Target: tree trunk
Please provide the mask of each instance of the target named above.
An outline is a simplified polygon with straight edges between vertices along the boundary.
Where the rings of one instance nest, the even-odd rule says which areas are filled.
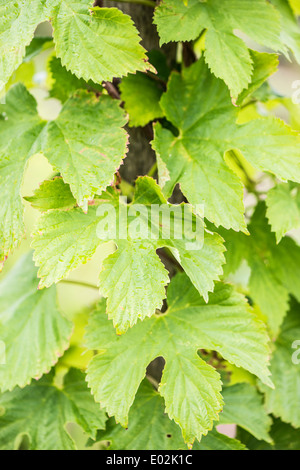
[[[135,128],[126,127],[130,137],[129,151],[123,165],[120,167],[120,174],[122,178],[131,183],[139,176],[147,174],[154,163],[156,159],[155,154],[151,147],[150,143],[153,138],[152,124],[143,128],[139,127]],[[156,27],[153,23],[153,9],[147,6],[103,0],[96,2],[98,6],[111,7],[117,7],[132,18],[140,34],[142,40],[141,43],[146,50],[159,49],[159,38]],[[159,383],[165,363],[163,357],[158,357],[147,367],[147,374],[154,378]],[[170,64],[176,60],[176,44],[173,43],[162,48],[167,58],[167,62]],[[171,261],[162,256],[161,259],[169,271],[171,276],[174,274],[174,267]]]
[[[123,165],[120,167],[120,174],[122,178],[131,183],[139,176],[147,174],[152,166],[155,162],[155,154],[151,147],[150,143],[153,137],[152,126],[150,125],[143,128],[127,128],[130,138],[129,151]],[[156,27],[153,23],[153,15],[154,11],[151,7],[141,5],[104,0],[96,3],[100,6],[109,7],[116,7],[132,18],[140,34],[142,40],[141,43],[147,51],[154,49],[160,49],[159,44],[159,38]],[[169,62],[176,58],[176,44],[163,48]]]

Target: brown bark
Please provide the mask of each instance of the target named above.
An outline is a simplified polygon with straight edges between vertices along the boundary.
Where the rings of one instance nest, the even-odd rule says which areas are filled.
[[[147,174],[155,161],[155,154],[151,147],[150,142],[153,137],[152,125],[149,125],[144,128],[127,128],[130,138],[129,151],[124,163],[120,169],[120,174],[122,178],[131,183],[139,176]],[[95,2],[98,6],[111,7],[117,7],[125,13],[131,16],[139,32],[142,39],[141,43],[146,50],[159,49],[159,37],[155,26],[152,21],[153,17],[153,9],[147,6],[132,4],[127,4],[105,0]],[[165,363],[163,358],[160,357],[153,360],[147,369],[147,374],[154,378],[159,383]],[[170,65],[176,60],[176,45],[172,44],[162,48],[167,57],[167,61]],[[162,254],[160,254],[162,260],[172,277],[176,270],[172,261]],[[178,199],[182,200],[182,195],[180,194]]]
[[[144,128],[127,128],[130,137],[129,152],[120,169],[120,173],[122,178],[131,183],[139,176],[147,174],[155,161],[155,154],[151,147],[150,142],[153,138],[152,131],[152,126],[149,125]],[[153,9],[150,7],[136,4],[124,3],[106,0],[96,2],[99,6],[110,7],[116,7],[131,17],[137,28],[141,37],[141,43],[146,50],[159,49],[159,37],[155,26],[153,23]],[[176,52],[176,46],[173,44],[163,49],[169,61],[175,60]]]

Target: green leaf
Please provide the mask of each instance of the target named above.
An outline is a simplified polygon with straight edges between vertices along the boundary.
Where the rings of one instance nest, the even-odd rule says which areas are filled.
[[[133,73],[137,70],[146,71],[149,66],[144,48],[139,44],[140,38],[131,18],[115,8],[92,8],[91,0],[83,0],[79,3],[74,0],[32,1],[29,6],[25,0],[16,0],[13,5],[7,4],[6,0],[0,0],[0,36],[1,40],[0,55],[0,91],[14,71],[22,62],[26,49],[32,39],[37,25],[49,18],[54,30],[54,40],[58,57],[62,59],[63,65],[74,73],[78,78],[82,78],[87,82],[91,80],[96,83],[100,83],[104,80],[111,80],[116,76],[121,76]]]
[[[244,383],[240,383],[235,385],[224,388],[222,393],[224,401],[224,408],[222,413],[220,416],[220,424],[236,424],[248,431],[259,440],[263,440],[267,442],[271,442],[269,432],[272,421],[264,408],[262,401],[262,397],[254,386]]]
[[[167,450],[186,449],[186,445],[184,442],[180,429],[164,412],[164,402],[161,396],[154,389],[147,380],[143,380],[140,386],[133,404],[129,412],[128,425],[126,430],[119,425],[115,424],[113,418],[108,421],[106,430],[97,432],[97,441],[107,440],[110,441],[109,450]],[[221,434],[214,429],[206,435],[202,437],[201,442],[196,441],[193,446],[193,450],[244,450],[245,446],[238,441]]]
[[[63,278],[73,269],[90,258],[100,244],[113,239],[119,249],[104,261],[103,268],[100,275],[100,290],[107,299],[107,312],[120,334],[138,321],[154,314],[156,309],[161,307],[165,294],[165,287],[169,280],[168,274],[155,251],[159,248],[168,247],[182,266],[200,293],[207,301],[209,292],[213,291],[214,283],[222,273],[223,255],[224,248],[221,237],[213,233],[205,232],[203,225],[203,221],[192,213],[190,206],[180,205],[176,206],[168,205],[159,187],[152,178],[142,177],[137,180],[133,204],[127,205],[120,201],[118,192],[111,189],[95,200],[96,206],[90,207],[86,216],[78,208],[65,212],[50,212],[42,216],[33,235],[34,258],[40,269],[38,274],[41,278],[40,287],[47,287]],[[178,218],[180,225],[188,211],[194,226],[196,239],[191,240],[189,230],[179,233],[175,231],[178,225],[174,219]],[[165,217],[161,222],[151,215],[151,204],[165,208]],[[100,221],[104,226],[107,222],[112,229],[115,223],[116,233],[99,233]],[[140,224],[147,228],[147,234],[139,231],[135,234],[129,230]],[[155,239],[152,236],[150,223],[160,230]],[[198,246],[189,250],[192,241]],[[114,218],[106,220],[105,212]],[[170,210],[174,211],[175,215],[172,219]],[[124,212],[127,219],[122,223]],[[163,232],[169,228],[169,233]],[[135,212],[140,211],[141,215]]]
[[[289,0],[290,5],[293,10],[295,14],[295,15],[299,15],[300,13],[300,0]]]
[[[5,344],[1,339],[0,342],[0,365],[1,365],[5,364],[6,360]]]
[[[227,260],[227,276],[230,270],[236,270],[240,265],[243,260],[246,260],[251,270],[249,282],[249,289],[251,298],[260,308],[262,312],[266,317],[272,337],[278,336],[280,327],[289,307],[288,302],[290,294],[294,295],[299,301],[300,281],[300,249],[292,239],[286,237],[277,246],[275,236],[271,231],[266,218],[265,204],[261,202],[257,207],[254,213],[249,227],[250,237],[246,237],[245,235],[222,231],[220,232],[224,238],[227,250],[226,256]]]
[[[261,53],[250,49],[250,53],[253,63],[253,74],[248,88],[243,91],[239,96],[237,102],[238,105],[242,104],[245,99],[247,98],[262,86],[269,77],[276,72],[279,64],[279,60],[277,54]]]
[[[243,188],[240,180],[227,165],[224,160],[225,153],[230,150],[239,149],[250,163],[259,170],[271,172],[280,178],[284,178],[300,182],[299,136],[279,120],[271,118],[258,119],[239,126],[236,122],[238,110],[232,106],[228,91],[223,83],[211,75],[203,60],[199,60],[180,75],[175,72],[171,75],[167,90],[160,102],[167,118],[180,131],[177,137],[167,129],[162,128],[160,124],[156,125],[153,146],[158,155],[158,162],[160,182],[166,196],[170,196],[175,185],[179,183],[184,194],[193,205],[204,203],[205,216],[217,226],[222,225],[226,228],[246,231],[243,213]]]
[[[281,21],[281,39],[288,47],[292,51],[298,63],[300,63],[300,32],[299,25],[297,19],[294,15],[293,11],[286,0],[271,0],[271,1],[279,12]]]
[[[107,80],[111,81],[114,77],[120,77],[129,73],[134,73],[138,70],[146,71],[149,67],[145,49],[139,44],[140,38],[131,18],[116,8],[91,8],[91,0],[83,0],[79,2],[72,0],[56,1],[52,10],[52,21],[54,41],[56,46],[56,53],[64,66],[78,77],[87,81],[91,80],[97,84]]]
[[[253,258],[251,265],[251,274],[249,282],[249,288],[250,294],[254,302],[259,306],[261,311],[267,317],[267,321],[270,331],[272,337],[276,337],[279,333],[280,327],[288,309],[288,299],[289,301],[288,291],[276,277],[267,264],[267,259],[264,255],[260,258],[256,251],[256,258]]]
[[[18,262],[0,284],[0,338],[5,343],[6,355],[6,363],[0,366],[0,389],[4,391],[13,389],[16,385],[23,387],[29,383],[32,378],[38,379],[52,367],[67,348],[72,330],[72,324],[62,316],[57,307],[56,292],[55,287],[42,291],[38,291],[37,271],[32,262],[32,253],[29,253]]]
[[[29,8],[28,1],[24,0],[15,0],[13,3],[6,0],[0,0],[0,91],[8,81],[11,75],[22,62],[26,50],[26,46],[29,45],[32,39],[37,25],[41,22],[45,21],[47,17],[45,5],[47,0],[32,0]]]
[[[49,62],[48,66],[52,81],[51,86],[50,92],[50,96],[59,100],[64,103],[72,95],[79,89],[83,89],[100,93],[103,89],[102,86],[91,81],[91,80],[87,82],[83,79],[79,79],[64,67],[63,67],[59,58],[52,56]]]
[[[300,302],[300,247],[289,237],[285,237],[279,245],[272,252],[272,256],[270,259],[270,266],[279,283],[280,281],[284,287]]]
[[[159,103],[163,90],[159,84],[145,74],[138,73],[135,75],[130,75],[122,80],[120,87],[122,100],[125,102],[125,109],[129,114],[129,125],[135,127],[140,126],[144,126],[155,119],[163,117],[164,115]]]
[[[289,114],[289,118],[291,127],[296,130],[300,131],[300,111],[299,104],[297,104],[297,99],[293,101],[291,98],[282,98],[279,100],[277,96],[278,104],[283,104],[284,107],[288,110]],[[296,80],[296,84],[297,86],[297,82]]]
[[[23,218],[23,206],[20,194],[24,172],[30,157],[39,152],[42,147],[51,164],[62,174],[65,182],[70,184],[72,192],[83,209],[87,210],[88,200],[93,197],[94,193],[103,191],[112,181],[115,172],[119,167],[126,153],[127,147],[127,135],[122,126],[126,123],[123,112],[116,102],[108,96],[103,96],[99,99],[93,95],[80,91],[66,102],[58,118],[47,125],[38,117],[35,100],[22,85],[16,85],[10,89],[6,97],[6,104],[0,106],[0,177],[0,182],[3,189],[1,202],[0,217],[0,263],[4,261],[10,251],[21,239],[24,231]]]
[[[96,216],[96,207],[90,207],[88,213],[85,215],[79,207],[69,211],[51,211],[45,214],[39,219],[35,230],[32,235],[33,237],[34,258],[36,265],[40,267],[38,275],[41,279],[39,286],[40,288],[49,287],[54,283],[64,278],[69,272],[90,259],[95,252],[101,241],[96,236],[97,225],[99,221]]]
[[[266,201],[267,207],[267,217],[272,228],[272,231],[276,233],[277,244],[281,241],[282,238],[287,232],[300,226],[300,193],[297,187],[293,188],[293,186],[289,184],[278,184],[268,192]]]
[[[101,295],[107,298],[107,310],[108,318],[113,320],[118,333],[122,333],[135,324],[139,318],[143,320],[146,316],[150,317],[154,314],[155,310],[161,308],[163,299],[165,298],[165,287],[169,282],[169,278],[168,273],[156,253],[153,244],[142,241],[131,242],[126,240],[118,242],[118,250],[104,261],[102,270],[100,274],[99,282]]]
[[[30,157],[38,152],[38,143],[40,134],[44,126],[37,113],[36,102],[34,98],[28,92],[24,86],[20,84],[12,87],[6,96],[6,104],[0,105],[0,184],[2,189],[0,200],[0,268],[10,251],[18,244],[22,237],[24,231],[23,216],[23,204],[21,198],[21,188],[23,179],[23,175]]]
[[[167,450],[186,449],[179,427],[172,421],[168,417],[164,411],[164,402],[160,395],[154,389],[146,379],[141,383],[134,402],[130,410],[127,430],[115,424],[113,418],[108,421],[106,430],[98,432],[97,437],[97,441],[106,440],[110,441],[109,449],[114,450]]]
[[[238,127],[232,142],[233,145],[240,149],[246,159],[258,170],[270,172],[282,180],[300,181],[300,164],[298,156],[297,158],[300,139],[299,134],[283,123],[280,119],[272,118],[266,118],[264,119],[256,119]]]
[[[91,318],[87,332],[87,341],[89,349],[99,349],[99,353],[91,362],[88,368],[88,382],[97,401],[106,408],[109,415],[115,415],[117,421],[126,427],[128,413],[149,363],[161,355],[167,360],[159,390],[165,400],[167,412],[172,419],[181,426],[185,441],[189,444],[207,434],[222,408],[221,385],[219,374],[196,354],[199,348],[217,350],[223,357],[261,377],[266,384],[272,385],[267,367],[267,337],[262,325],[253,315],[243,297],[235,292],[230,285],[217,284],[208,304],[200,296],[187,277],[182,273],[173,279],[168,290],[168,311],[164,314],[154,316],[135,326],[122,336],[117,336],[114,329],[105,316],[105,302],[101,301],[98,308]]]
[[[272,426],[271,431],[271,435],[273,444],[271,445],[263,441],[258,441],[251,435],[244,430],[238,429],[238,438],[251,450],[300,450],[300,430],[296,429],[289,425],[283,422],[278,419],[275,419]]]
[[[156,80],[158,77],[162,82],[162,83],[167,81],[169,77],[170,73],[170,69],[169,67],[166,53],[161,49],[153,49],[149,51],[148,50],[147,54],[149,58],[149,61],[153,66],[157,72]]]
[[[156,8],[154,21],[157,26],[162,43],[173,41],[188,41],[196,39],[203,31],[207,30],[205,37],[205,60],[215,76],[225,81],[231,91],[233,97],[236,98],[250,83],[253,70],[253,61],[250,53],[243,40],[235,35],[234,30],[240,30],[256,42],[277,51],[285,51],[285,47],[279,39],[280,31],[279,15],[272,6],[264,0],[245,0],[241,2],[236,0],[223,0],[221,9],[219,0],[209,0],[205,2],[199,2],[199,0],[190,0],[186,6],[181,0],[165,0]]]
[[[202,437],[201,442],[195,442],[194,447],[193,445],[193,450],[205,450],[209,451],[214,450],[230,451],[237,450],[247,450],[244,444],[237,440],[229,437],[220,433],[213,429],[204,437]]]
[[[275,387],[275,389],[271,391],[261,384],[260,385],[261,390],[265,393],[266,410],[270,413],[295,427],[300,427],[300,413],[299,406],[300,380],[299,353],[300,327],[300,305],[294,301],[292,306],[283,324],[281,333],[276,342],[270,368]]]
[[[43,37],[34,37],[30,43],[26,48],[26,51],[25,56],[23,62],[29,62],[42,52],[49,49],[53,47],[53,42],[52,37],[45,37],[41,36]]]
[[[93,400],[84,380],[84,374],[78,370],[72,368],[65,377],[63,387],[59,390],[52,381],[52,375],[46,376],[37,383],[33,383],[24,389],[16,389],[12,392],[7,392],[0,396],[0,408],[2,412],[0,416],[0,450],[15,450],[16,440],[22,435],[28,435],[30,443],[29,450],[76,450],[75,444],[66,430],[66,424],[71,423],[77,423],[90,437],[95,438],[97,429],[105,428],[106,415]]]
[[[30,197],[24,197],[25,200],[29,202],[34,208],[38,209],[43,212],[50,210],[57,209],[65,210],[70,209],[76,206],[76,201],[73,196],[68,185],[64,183],[62,178],[57,177],[52,180],[44,181],[36,191],[35,189],[34,195]]]
[[[31,61],[27,62],[23,61],[23,62],[16,70],[11,76],[9,80],[6,85],[6,90],[9,90],[13,85],[20,84],[22,83],[27,89],[30,88],[34,87],[35,64]],[[5,102],[5,94],[3,93],[4,94],[0,97],[2,98],[2,102]]]
[[[70,184],[71,190],[79,205],[86,211],[88,206],[88,200],[93,197],[96,192],[102,192],[112,182],[114,174],[121,164],[127,150],[127,135],[123,127],[126,122],[123,112],[116,101],[108,96],[97,97],[84,91],[79,91],[65,103],[61,112],[56,120],[49,123],[43,136],[43,152],[50,162],[61,174],[65,182]]]

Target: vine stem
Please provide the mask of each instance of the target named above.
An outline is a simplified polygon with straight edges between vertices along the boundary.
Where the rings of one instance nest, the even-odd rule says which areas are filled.
[[[157,171],[158,169],[157,162],[155,162],[151,168],[148,173],[148,176],[153,177]]]
[[[154,1],[150,0],[110,0],[113,1],[117,1],[121,3],[127,3],[138,4],[148,6],[152,8],[154,8],[156,7],[156,3]]]
[[[67,279],[69,280],[61,280],[60,283],[70,284],[79,286],[92,289],[96,289],[98,292],[99,288],[97,286],[86,282],[81,281],[71,280]]]

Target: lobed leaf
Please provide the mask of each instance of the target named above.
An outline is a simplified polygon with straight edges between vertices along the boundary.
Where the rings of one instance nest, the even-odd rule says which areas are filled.
[[[163,398],[154,389],[147,380],[143,380],[140,386],[133,404],[130,410],[128,428],[124,429],[120,425],[114,424],[112,418],[108,421],[106,430],[98,432],[97,437],[98,441],[106,440],[110,441],[109,450],[174,450],[179,449],[184,451],[187,447],[180,432],[180,428],[172,421],[168,417],[164,412],[164,405]],[[244,450],[245,446],[238,441],[221,434],[214,429],[207,434],[207,436],[203,436],[200,443],[196,441],[193,446],[193,450]]]
[[[59,100],[63,103],[69,99],[77,90],[82,89],[94,92],[102,93],[101,92],[103,89],[101,85],[97,84],[90,80],[87,82],[83,79],[76,76],[66,69],[66,67],[62,66],[60,59],[54,56],[52,56],[49,62],[48,67],[51,79],[51,83],[50,96]]]
[[[125,102],[125,108],[129,115],[129,125],[135,127],[140,126],[144,126],[155,119],[163,117],[164,115],[159,103],[163,90],[155,81],[146,75],[138,72],[136,75],[130,75],[124,78],[123,79],[120,85],[121,95],[122,100]]]
[[[43,152],[50,162],[61,174],[65,182],[70,184],[71,190],[79,206],[87,212],[88,202],[96,193],[104,191],[113,179],[114,174],[121,164],[127,152],[127,135],[123,127],[126,122],[123,112],[116,101],[108,96],[103,96],[99,99],[94,95],[83,91],[79,91],[65,103],[57,119],[47,124],[43,137],[42,147]]]
[[[180,75],[175,72],[171,75],[167,91],[161,99],[161,106],[167,118],[178,130],[177,136],[159,124],[155,125],[155,135],[153,146],[157,153],[160,183],[166,196],[170,196],[175,185],[179,183],[184,194],[192,205],[203,204],[205,217],[216,225],[247,232],[243,214],[243,188],[240,179],[226,164],[224,158],[227,151],[239,149],[249,163],[259,170],[271,172],[279,178],[300,182],[299,136],[281,121],[274,118],[257,119],[242,125],[237,124],[237,109],[232,106],[228,91],[224,83],[212,76],[203,60],[199,60]]]
[[[218,0],[208,0],[204,2],[197,0],[190,0],[186,5],[180,0],[164,0],[156,9],[154,19],[155,24],[157,25],[162,44],[171,41],[189,41],[194,40],[205,32],[205,60],[214,75],[224,81],[230,89],[232,95],[235,99],[250,83],[253,72],[253,61],[249,50],[242,39],[235,34],[235,30],[240,30],[256,42],[274,50],[283,52],[287,51],[284,44],[279,38],[280,34],[280,21],[278,12],[265,0],[223,0],[221,9]]]
[[[32,378],[38,379],[52,367],[68,347],[73,325],[58,311],[55,287],[42,291],[38,291],[37,271],[32,262],[32,252],[20,259],[0,284],[0,338],[5,343],[6,360],[4,364],[0,365],[0,387],[2,391],[11,390],[16,386],[23,387],[31,382]]]
[[[264,385],[260,384],[260,388],[264,392],[265,396],[266,409],[276,417],[280,417],[284,422],[289,423],[294,427],[300,427],[300,414],[298,405],[299,399],[300,384],[299,361],[299,352],[297,349],[297,344],[299,349],[300,328],[299,313],[299,304],[294,301],[289,312],[286,317],[282,326],[282,330],[275,344],[275,350],[272,357],[270,368],[275,387],[271,392]]]
[[[0,200],[0,268],[9,253],[20,241],[23,235],[24,230],[23,215],[23,205],[21,197],[21,188],[24,174],[29,158],[40,150],[40,137],[44,124],[39,117],[37,111],[37,104],[34,98],[29,93],[23,85],[19,84],[12,87],[6,96],[6,104],[0,105],[0,182],[2,190]]]
[[[133,204],[125,205],[119,198],[119,193],[111,189],[95,200],[95,206],[91,206],[86,215],[76,208],[67,212],[50,212],[43,215],[39,221],[34,234],[33,246],[35,250],[34,258],[40,269],[38,274],[41,278],[40,287],[47,287],[63,278],[73,269],[90,258],[100,244],[110,240],[114,241],[119,249],[105,260],[100,275],[100,290],[107,299],[107,312],[119,333],[123,333],[138,320],[154,314],[156,309],[161,307],[165,294],[165,287],[169,282],[168,274],[155,251],[162,247],[169,247],[173,252],[200,293],[207,301],[209,292],[213,290],[215,282],[222,273],[223,253],[222,237],[205,231],[202,220],[193,214],[188,206],[191,218],[195,223],[197,218],[200,225],[194,227],[196,239],[197,249],[189,250],[189,244],[192,240],[188,238],[188,234],[175,232],[176,224],[168,211],[161,224],[156,225],[160,232],[153,238],[148,225],[152,224],[151,215],[151,204],[163,203],[167,208],[167,201],[163,196],[159,187],[152,178],[142,177],[137,180]],[[170,206],[182,225],[182,206]],[[145,225],[148,233],[130,233],[133,226]],[[115,228],[114,233],[99,233],[99,227],[107,224],[111,229]],[[170,228],[168,239],[163,231]],[[137,214],[135,207],[139,207],[141,214]],[[122,225],[122,217],[126,218]]]
[[[249,282],[249,289],[252,300],[259,306],[261,311],[266,318],[272,336],[276,338],[279,333],[281,325],[289,307],[289,294],[294,295],[299,301],[299,292],[300,286],[299,282],[300,250],[299,246],[291,239],[286,237],[277,246],[275,236],[271,231],[267,222],[265,204],[261,202],[258,205],[254,213],[249,227],[250,237],[237,233],[221,231],[222,236],[225,238],[225,242],[227,249],[226,257],[228,261],[226,275],[231,271],[237,270],[243,260],[246,260],[251,270]]]
[[[30,203],[34,208],[38,209],[43,212],[47,212],[49,210],[59,209],[64,210],[70,209],[76,206],[76,201],[71,193],[69,185],[65,184],[62,178],[57,177],[52,180],[44,181],[36,191],[35,189],[34,195],[30,197],[24,197],[24,199]]]
[[[114,415],[117,421],[126,427],[128,413],[148,365],[155,357],[164,356],[166,364],[159,390],[165,400],[167,412],[172,419],[181,426],[185,441],[190,445],[209,431],[222,408],[221,385],[219,374],[209,365],[204,362],[196,353],[199,348],[217,350],[223,357],[261,377],[266,384],[272,385],[267,368],[268,357],[267,338],[263,326],[255,318],[243,298],[228,285],[218,284],[207,305],[185,275],[180,274],[173,279],[168,290],[168,311],[164,314],[154,316],[135,326],[122,336],[117,336],[112,326],[107,320],[105,314],[105,301],[101,302],[91,318],[87,332],[87,341],[89,349],[98,349],[99,353],[91,362],[88,368],[88,382],[97,401],[106,408],[109,415]]]
[[[266,215],[272,228],[272,231],[276,233],[276,238],[278,244],[282,238],[287,232],[300,226],[300,194],[297,187],[293,188],[291,184],[285,184],[283,183],[276,186],[268,192],[266,201],[267,207]]]
[[[15,0],[13,3],[6,0],[1,0],[0,3],[0,92],[20,63],[21,64],[26,51],[26,46],[28,46],[33,38],[37,25],[47,19],[46,0],[31,0],[29,9],[27,0]]]
[[[84,374],[79,370],[71,369],[64,378],[63,388],[59,389],[53,382],[52,374],[44,377],[37,383],[32,384],[23,389],[16,389],[12,392],[3,393],[0,397],[0,407],[1,411],[0,422],[0,450],[11,450],[15,448],[17,439],[21,436],[27,435],[29,439],[29,450],[76,450],[75,443],[65,428],[68,423],[77,423],[92,438],[96,438],[96,431],[105,427],[106,416],[105,412],[101,411],[91,396],[84,380]]]
[[[146,71],[149,67],[145,50],[140,44],[140,38],[131,18],[116,8],[92,8],[91,0],[83,0],[79,2],[72,0],[56,1],[51,11],[53,30],[53,34],[57,55],[61,60],[63,65],[79,78],[83,78],[86,82],[90,80],[98,84],[104,81],[111,81],[115,76],[120,77],[137,71],[135,70]]]
[[[273,442],[269,434],[269,433],[272,422],[264,407],[262,397],[254,386],[244,383],[240,383],[224,388],[222,393],[224,401],[224,408],[222,413],[220,416],[220,424],[236,424],[242,428],[245,429],[258,439],[268,442]]]

